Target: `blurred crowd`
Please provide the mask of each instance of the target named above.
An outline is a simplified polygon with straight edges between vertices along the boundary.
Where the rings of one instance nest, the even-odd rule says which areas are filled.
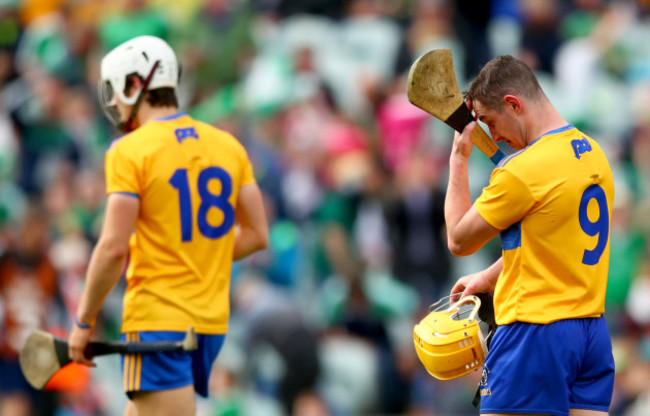
[[[147,34],[162,37],[174,47],[183,68],[179,93],[182,110],[232,133],[246,146],[264,194],[270,229],[270,248],[236,264],[232,279],[232,317],[227,341],[213,369],[210,398],[199,402],[200,416],[475,415],[471,402],[478,383],[477,374],[441,383],[428,375],[415,356],[411,331],[433,301],[447,294],[456,278],[487,266],[501,254],[498,240],[471,256],[456,260],[447,251],[443,211],[448,157],[453,137],[452,129],[409,104],[405,94],[409,65],[421,54],[435,48],[451,48],[457,78],[462,90],[492,56],[512,53],[534,68],[549,98],[570,122],[597,140],[607,151],[616,179],[606,317],[612,333],[617,369],[612,415],[637,416],[650,414],[650,123],[650,1],[640,0],[29,0],[0,0],[0,414],[5,416],[40,415],[72,416],[121,415],[126,398],[122,391],[118,357],[99,357],[96,370],[69,365],[40,392],[26,386],[17,364],[17,352],[31,330],[41,328],[65,337],[78,301],[89,256],[101,227],[104,203],[103,156],[117,133],[108,123],[97,104],[98,67],[102,54],[131,37]],[[101,339],[119,339],[122,281],[104,306],[94,334]],[[476,197],[487,183],[493,164],[477,150],[470,159],[471,190]]]

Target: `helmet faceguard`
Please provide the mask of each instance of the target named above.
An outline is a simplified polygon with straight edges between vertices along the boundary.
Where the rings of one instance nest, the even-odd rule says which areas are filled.
[[[118,126],[121,121],[119,112],[115,103],[114,98],[114,91],[112,86],[109,80],[100,80],[98,84],[98,95],[101,107],[107,117],[113,125]]]
[[[450,298],[446,297],[431,305],[429,314],[420,321],[414,328],[414,343],[417,355],[427,371],[436,378],[442,380],[455,379],[481,368],[487,354],[487,346],[479,324],[478,312],[482,301],[476,296],[468,296],[462,298],[447,308],[443,302]]]

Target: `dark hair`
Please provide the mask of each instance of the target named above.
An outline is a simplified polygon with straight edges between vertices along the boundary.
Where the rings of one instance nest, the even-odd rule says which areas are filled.
[[[147,95],[145,97],[147,103],[153,107],[178,107],[178,101],[176,96],[175,89],[169,87],[165,87],[147,91]]]
[[[488,62],[482,69],[470,86],[469,90],[465,93],[468,98],[479,101],[486,107],[498,110],[503,106],[503,96],[510,94],[522,96],[528,99],[535,100],[540,99],[544,93],[533,71],[523,62],[509,55],[503,55],[495,58]]]
[[[146,102],[153,107],[178,107],[178,100],[174,88],[168,87],[164,87],[146,91],[145,97],[143,97]],[[137,74],[128,74],[125,85],[125,93],[129,91],[133,86],[133,77],[138,77],[143,82],[145,81]]]

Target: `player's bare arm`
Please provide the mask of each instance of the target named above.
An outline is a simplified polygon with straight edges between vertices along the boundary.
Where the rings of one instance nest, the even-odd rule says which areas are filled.
[[[473,295],[477,293],[488,292],[493,292],[496,286],[497,280],[503,268],[502,256],[498,260],[489,267],[481,271],[459,278],[452,288],[450,293],[451,297],[451,301],[455,301],[458,297]]]
[[[76,315],[77,324],[74,325],[69,338],[69,355],[72,360],[84,364],[94,366],[93,362],[85,357],[83,353],[92,332],[92,325],[106,297],[117,283],[122,273],[129,249],[128,245],[129,239],[134,229],[139,207],[139,199],[131,196],[116,194],[112,194],[108,198],[103,228],[98,242],[91,256],[86,279],[86,283]]]
[[[464,256],[472,254],[497,235],[501,231],[489,224],[479,215],[472,203],[469,189],[468,172],[468,162],[472,149],[471,134],[474,129],[478,128],[476,123],[472,122],[463,130],[462,134],[455,133],[454,142],[450,158],[450,166],[449,181],[445,203],[445,219],[446,223],[449,249],[455,256]]]
[[[268,245],[268,227],[261,192],[257,184],[249,184],[240,188],[236,208],[235,216],[237,223],[235,230],[235,242],[233,256],[233,260],[238,260],[254,252],[265,249]]]

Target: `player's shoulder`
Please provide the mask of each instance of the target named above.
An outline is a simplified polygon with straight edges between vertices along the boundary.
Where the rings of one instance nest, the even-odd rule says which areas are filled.
[[[142,138],[151,135],[152,130],[149,122],[143,126],[140,127],[135,130],[118,137],[112,141],[108,149],[109,152],[114,151],[118,149],[122,151],[127,150],[134,150],[140,148],[142,143]]]
[[[512,168],[513,164],[513,163],[516,159],[521,160],[520,156],[528,149],[526,148],[525,148],[518,151],[508,154],[499,161],[496,166],[498,168],[506,168],[506,165],[508,168]]]
[[[206,132],[219,138],[223,140],[234,141],[238,141],[233,134],[227,131],[208,123],[201,121],[202,120],[193,119],[193,121],[197,127],[202,131]]]
[[[200,137],[205,139],[214,140],[218,146],[222,147],[231,148],[236,151],[245,152],[245,147],[232,133],[212,125],[199,120],[193,119],[195,126]]]
[[[113,154],[124,151],[124,149],[129,147],[129,142],[130,142],[129,138],[130,134],[126,134],[113,139],[106,152],[108,154]]]

